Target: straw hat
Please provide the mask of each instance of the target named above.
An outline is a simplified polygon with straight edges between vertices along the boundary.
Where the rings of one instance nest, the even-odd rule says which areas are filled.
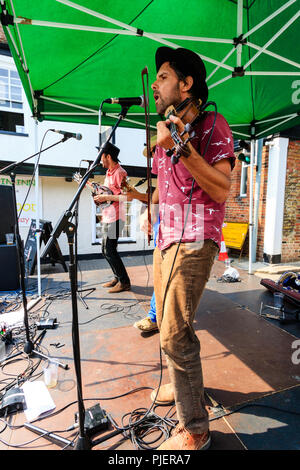
[[[157,143],[157,136],[155,135],[150,138],[150,157],[153,157],[153,153],[155,149],[155,147]],[[147,147],[145,144],[145,147],[143,151],[143,154],[146,158],[147,156]]]

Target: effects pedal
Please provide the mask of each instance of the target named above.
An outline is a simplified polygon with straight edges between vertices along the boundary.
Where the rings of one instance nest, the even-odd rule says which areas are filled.
[[[92,407],[85,410],[85,419],[84,424],[85,430],[88,436],[95,434],[100,431],[106,430],[109,425],[109,421],[105,410],[102,409],[99,404]],[[78,425],[78,413],[75,413],[75,424]]]
[[[13,387],[5,393],[0,403],[0,416],[8,415],[22,410],[27,407],[26,406],[25,397],[24,393],[22,389],[18,387]]]

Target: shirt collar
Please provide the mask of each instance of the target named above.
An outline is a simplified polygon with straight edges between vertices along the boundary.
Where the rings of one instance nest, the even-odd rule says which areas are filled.
[[[121,166],[119,164],[115,165],[112,169],[108,169],[107,171],[107,175],[111,176],[112,175],[116,172],[115,171]]]

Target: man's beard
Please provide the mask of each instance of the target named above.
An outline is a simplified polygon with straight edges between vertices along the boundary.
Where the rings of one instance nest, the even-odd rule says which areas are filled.
[[[172,105],[176,108],[181,102],[181,99],[179,91],[179,82],[171,91],[168,97],[164,99],[162,99],[160,93],[159,96],[159,102],[156,102],[156,109],[158,114],[160,115],[164,115],[168,107]]]

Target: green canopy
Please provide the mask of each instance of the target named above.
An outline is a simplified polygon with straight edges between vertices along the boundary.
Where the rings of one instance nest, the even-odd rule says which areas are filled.
[[[1,21],[33,113],[40,120],[55,120],[99,124],[99,108],[104,99],[116,96],[120,97],[139,96],[143,94],[142,71],[147,66],[149,75],[149,88],[155,79],[156,72],[154,58],[156,49],[161,45],[190,48],[201,56],[206,66],[210,100],[217,103],[218,111],[223,114],[229,123],[235,138],[259,138],[300,124],[300,81],[299,0],[138,0],[78,0],[74,2],[66,0],[1,0]],[[145,120],[143,108],[132,105],[122,126],[143,128]],[[119,104],[103,104],[101,124],[112,125],[121,110]],[[150,88],[150,102],[151,124],[154,128],[158,119]]]

